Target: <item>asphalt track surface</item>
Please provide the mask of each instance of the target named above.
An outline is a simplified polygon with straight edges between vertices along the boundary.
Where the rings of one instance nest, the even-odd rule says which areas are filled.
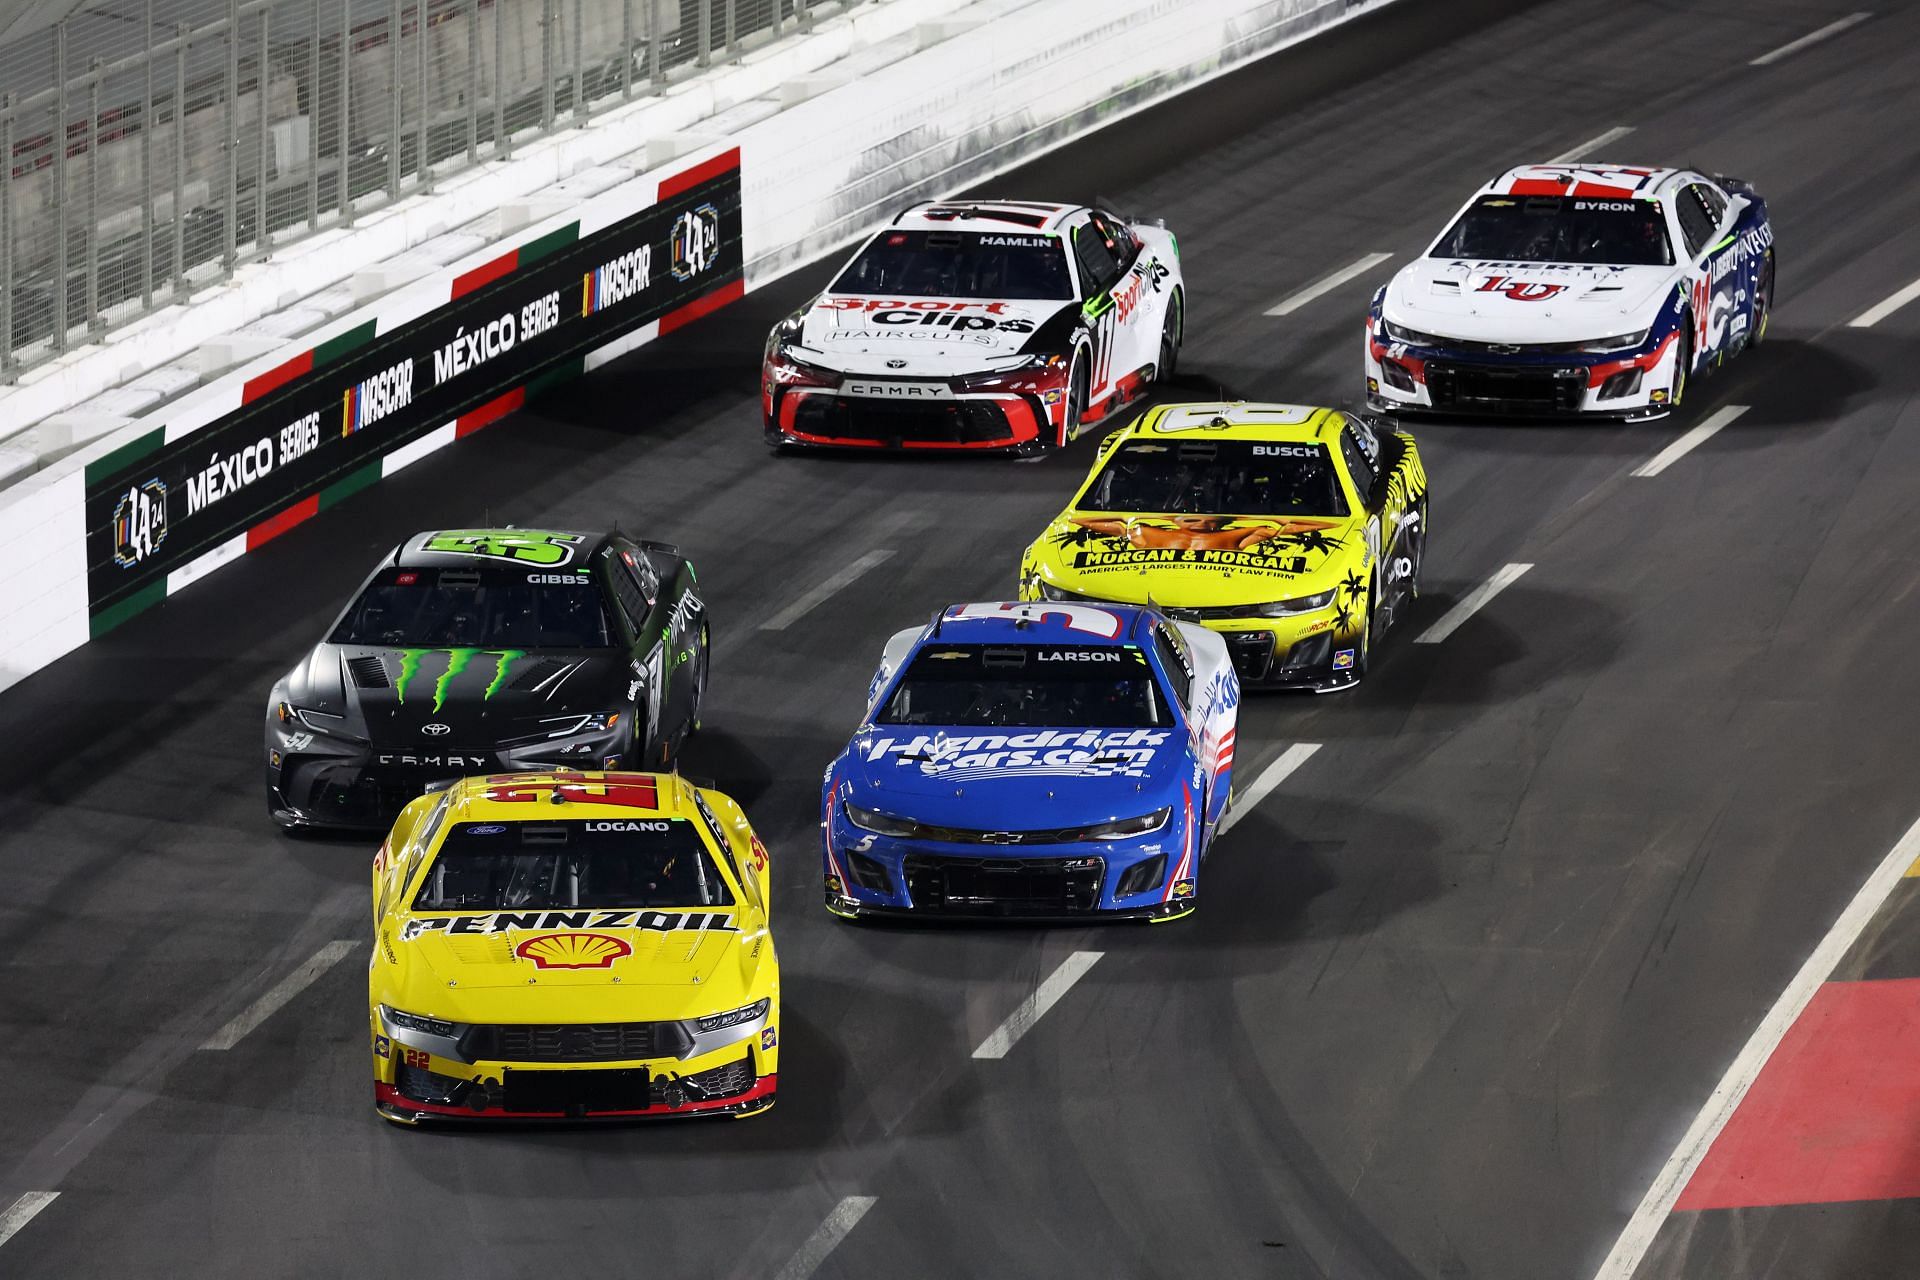
[[[1090,442],[1041,462],[766,457],[753,392],[762,334],[826,276],[807,270],[382,483],[30,679],[1,699],[0,1208],[27,1190],[61,1195],[0,1248],[5,1276],[677,1275],[1188,1276],[1587,1279],[1754,1024],[1917,809],[1920,580],[1911,513],[1920,471],[1920,305],[1863,330],[1844,323],[1919,275],[1919,8],[1898,8],[1764,68],[1748,61],[1848,12],[1799,0],[1472,0],[1394,7],[1080,142],[994,188],[1032,196],[1105,196],[1178,231],[1191,293],[1183,391],[1353,405],[1363,305],[1386,265],[1279,319],[1265,309],[1369,252],[1416,253],[1478,180],[1628,126],[1605,159],[1688,162],[1751,178],[1770,199],[1780,242],[1779,302],[1770,344],[1695,388],[1677,424],[1421,427],[1435,519],[1424,599],[1351,695],[1254,698],[1241,712],[1240,788],[1295,743],[1322,745],[1216,845],[1196,917],[1162,928],[939,930],[842,926],[822,912],[815,817],[820,769],[846,737],[885,635],[949,601],[1007,596],[1020,549],[1086,467]],[[258,757],[263,698],[379,553],[412,530],[485,521],[623,528],[678,541],[698,562],[719,643],[706,733],[685,764],[742,799],[774,852],[786,1022],[780,1105],[753,1122],[573,1130],[401,1132],[371,1114],[365,1025],[366,843],[282,839],[264,818]],[[357,948],[224,1052],[197,1047],[335,938]],[[971,1054],[1074,951],[1103,954],[999,1060]],[[1847,1276],[1911,1274],[1913,1214],[1850,1248]],[[1505,563],[1535,566],[1437,646],[1408,641]],[[868,550],[894,554],[784,631],[756,625]],[[1751,410],[1656,478],[1628,474],[1716,406]],[[874,1199],[844,1238],[815,1234],[848,1196]]]

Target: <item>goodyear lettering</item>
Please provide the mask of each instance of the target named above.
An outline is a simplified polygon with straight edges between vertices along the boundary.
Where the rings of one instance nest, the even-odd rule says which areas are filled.
[[[434,352],[435,384],[440,385],[511,350],[517,343],[517,327],[515,315],[510,312],[469,333],[462,327],[456,330],[454,339]]]
[[[401,934],[404,941],[435,932],[458,936],[499,934],[519,930],[633,928],[655,931],[737,931],[730,914],[722,912],[631,909],[485,913],[466,915],[423,917],[408,920]]]

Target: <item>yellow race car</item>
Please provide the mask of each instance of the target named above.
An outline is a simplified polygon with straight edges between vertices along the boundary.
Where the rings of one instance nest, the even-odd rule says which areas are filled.
[[[1020,575],[1021,599],[1151,604],[1173,618],[1200,623],[1222,634],[1243,685],[1333,690],[1356,684],[1367,670],[1371,645],[1417,594],[1427,535],[1426,478],[1413,437],[1359,417],[1324,408],[1237,402],[1159,405],[1102,442],[1095,467],[1066,510],[1025,550]]]
[[[376,940],[370,974],[371,1049],[376,1111],[397,1122],[484,1118],[547,1119],[756,1114],[775,1103],[779,1010],[778,966],[768,923],[768,856],[739,805],[672,774],[542,772],[468,778],[408,803],[375,857],[372,876]]]

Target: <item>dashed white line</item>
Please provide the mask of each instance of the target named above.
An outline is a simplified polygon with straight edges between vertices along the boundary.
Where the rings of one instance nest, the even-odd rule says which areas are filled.
[[[876,1202],[876,1196],[849,1196],[842,1199],[776,1275],[776,1280],[808,1280],[831,1253]]]
[[[996,1060],[1003,1058],[1012,1047],[1105,953],[1095,951],[1076,951],[1067,957],[1005,1021],[975,1049],[972,1055],[974,1059]]]
[[[1650,477],[1659,475],[1670,466],[1748,411],[1749,405],[1726,405],[1674,440],[1658,453],[1630,473],[1636,477]]]
[[[1252,785],[1234,797],[1231,807],[1218,824],[1216,836],[1223,835],[1244,815],[1251,812],[1259,803],[1320,749],[1319,743],[1296,743],[1290,746],[1258,775]]]
[[[1754,58],[1749,64],[1753,66],[1766,66],[1783,59],[1813,44],[1838,34],[1864,21],[1872,15],[1868,12],[1856,12],[1829,24],[1769,52]]]
[[[1414,639],[1415,644],[1437,644],[1445,640],[1474,614],[1512,583],[1533,567],[1531,563],[1510,563],[1503,566],[1488,580],[1458,602],[1426,631]]]
[[[1849,328],[1867,328],[1873,326],[1920,297],[1920,279],[1895,293],[1849,322]]]
[[[360,944],[347,940],[336,940],[326,944],[313,956],[238,1015],[201,1045],[204,1050],[222,1051],[230,1049],[356,948]]]
[[[862,555],[814,587],[760,625],[760,630],[784,630],[866,573],[892,557],[895,553],[888,549],[876,549]]]
[[[0,1216],[0,1246],[4,1244],[60,1195],[58,1191],[31,1191],[20,1195]]]
[[[1920,821],[1916,821],[1900,838],[1843,911],[1752,1034],[1709,1097],[1639,1205],[1597,1273],[1596,1280],[1628,1280],[1638,1268],[1685,1186],[1774,1051],[1822,984],[1862,934],[1882,904],[1920,854]]]
[[[1608,146],[1633,132],[1633,126],[1616,126],[1554,157],[1545,163],[1549,165],[1570,164],[1585,158],[1602,148]]]
[[[1393,254],[1375,251],[1282,301],[1265,312],[1266,317],[1288,315],[1323,295],[1359,276],[1391,258]]]

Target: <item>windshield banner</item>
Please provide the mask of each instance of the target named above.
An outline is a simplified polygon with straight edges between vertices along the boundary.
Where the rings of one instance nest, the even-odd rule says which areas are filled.
[[[688,186],[663,186],[657,204],[582,237],[573,229],[552,233],[454,281],[451,302],[377,335],[371,322],[249,382],[241,408],[166,442],[164,427],[88,467],[86,501],[88,588],[95,635],[167,590],[167,577],[213,552],[246,550],[378,477],[382,457],[495,401],[536,377],[630,332],[739,283],[743,272],[740,170],[735,151],[724,164],[698,168]]]

